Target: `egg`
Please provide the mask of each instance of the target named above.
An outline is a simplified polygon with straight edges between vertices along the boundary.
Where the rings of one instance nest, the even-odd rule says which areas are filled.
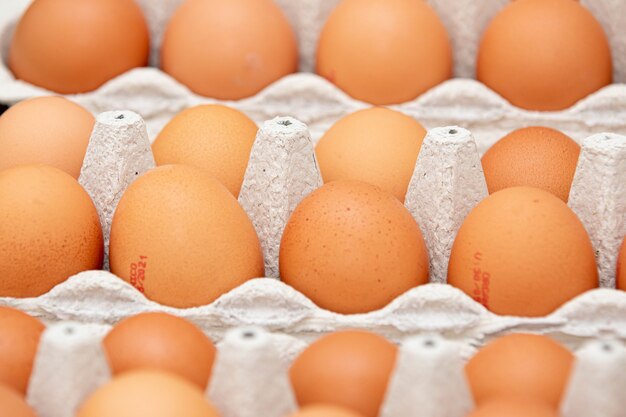
[[[95,121],[93,115],[80,106],[64,98],[49,96],[25,100],[8,109],[0,118],[0,170],[20,165],[37,163],[51,165],[64,171],[78,179],[90,137]]]
[[[466,365],[465,371],[475,402],[480,406],[494,399],[513,399],[526,403],[542,403],[555,409],[559,407],[567,385],[574,361],[574,355],[563,346],[546,336],[527,334],[511,334],[499,338],[488,344],[470,359]]]
[[[168,306],[184,308],[209,304],[220,296],[250,279],[264,276],[264,264],[260,243],[253,225],[245,212],[225,186],[199,168],[182,165],[165,165],[152,170],[141,176],[131,184],[121,198],[113,217],[110,238],[110,260],[111,272],[133,285],[149,299]]]
[[[554,111],[565,109],[612,82],[612,59],[608,40],[602,26],[595,18],[578,0],[517,0],[511,2],[495,16],[483,34],[477,59],[477,79],[516,106],[529,110]]]
[[[501,139],[486,152],[482,159],[482,164],[489,192],[493,193],[505,188],[516,186],[530,186],[540,188],[550,192],[567,203],[569,194],[576,169],[580,151],[580,146],[568,136],[556,130],[545,127],[528,127],[513,131]]]
[[[412,288],[428,282],[429,267],[427,250],[419,227],[407,209],[392,195],[370,184],[348,180],[327,183],[303,199],[289,218],[282,237],[279,254],[279,268],[282,281],[304,294],[320,307],[331,311],[345,314],[364,313],[382,308],[398,296]]]
[[[68,174],[56,168],[44,165],[24,165],[0,171],[0,276],[0,297],[35,297],[45,293],[71,276],[83,271],[101,269],[103,258],[103,236],[97,211],[90,197],[77,181]]]
[[[626,291],[626,236],[621,246],[621,249],[618,256],[618,260],[616,272],[617,288]]]
[[[434,10],[424,0],[342,0],[331,13],[321,31],[317,51],[316,72],[354,98],[377,105],[401,103],[409,101],[452,76],[452,49],[446,29]]]
[[[571,209],[561,199],[546,191],[531,187],[515,187],[502,190],[490,195],[471,211],[463,223],[452,247],[448,271],[448,283],[460,289],[494,313],[530,317],[547,315],[574,297],[598,286],[598,274],[592,245],[583,225]]]
[[[176,164],[183,164],[195,166],[201,168],[224,184],[234,196],[238,196],[243,180],[252,147],[258,130],[256,124],[244,114],[237,110],[221,105],[200,105],[186,110],[175,116],[164,128],[159,134],[153,144],[152,148],[157,165]]]
[[[542,404],[530,402],[523,402],[497,399],[499,400],[494,400],[478,408],[468,415],[466,417],[561,417],[561,415],[555,410]]]
[[[292,414],[288,417],[362,417],[362,415],[357,413],[352,410],[345,408],[332,405],[322,404],[315,404],[300,408],[299,410]]]
[[[26,11],[18,23],[9,48],[8,65],[16,78],[46,89],[65,94],[85,93],[96,89],[109,80],[133,68],[147,65],[149,50],[149,40],[148,29],[141,10],[134,0],[94,0],[86,1],[64,0],[35,0]]]
[[[37,319],[21,311],[8,307],[0,307],[0,389],[3,384],[15,390],[22,395],[26,393],[39,343],[40,338],[45,326]],[[0,390],[0,404],[3,404],[2,397],[11,395]]]
[[[139,370],[126,373],[117,377],[94,392],[79,408],[76,417],[135,417],[139,416],[162,417],[219,417],[218,413],[212,404],[205,399],[202,391],[194,384],[181,377],[161,371],[147,370]]]
[[[175,12],[166,29],[161,49],[161,64],[163,70],[198,94],[224,100],[242,99],[253,95],[272,83],[298,69],[298,51],[295,34],[283,12],[273,0],[186,0]]]
[[[323,136],[316,147],[316,155],[323,178],[325,182],[348,179],[363,181],[375,185],[396,196],[403,203],[426,130],[412,118],[396,111],[381,107],[373,107],[347,115],[334,124]]]
[[[117,375],[134,369],[149,368],[158,369],[177,374],[187,379],[197,385],[203,390],[207,387],[213,364],[216,350],[211,340],[198,328],[187,320],[169,314],[168,313],[143,313],[126,319],[117,324],[108,334],[104,340],[104,346],[113,375]]]
[[[351,416],[356,412],[364,417],[377,417],[396,361],[397,347],[382,337],[369,332],[355,331],[341,331],[323,336],[313,343],[298,356],[290,368],[290,379],[298,404],[302,407],[318,404],[322,404],[343,407],[352,410]],[[345,412],[341,412],[342,416],[348,417]]]
[[[0,417],[38,417],[33,410],[26,402],[24,398],[16,391],[6,386],[0,385]]]

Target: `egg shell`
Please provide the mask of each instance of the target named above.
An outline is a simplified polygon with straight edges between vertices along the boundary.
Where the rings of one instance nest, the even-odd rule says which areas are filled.
[[[161,48],[161,64],[163,70],[198,94],[219,99],[240,99],[253,95],[280,78],[296,71],[298,67],[298,50],[294,32],[282,11],[273,0],[186,0],[175,12],[168,24]]]
[[[616,270],[616,274],[617,288],[626,291],[626,236],[620,248],[620,251],[618,257],[618,261]]]
[[[8,109],[0,118],[0,170],[20,165],[37,163],[50,165],[63,170],[77,179],[79,175],[95,120],[92,114],[80,106],[64,98],[50,96],[25,100]]]
[[[0,385],[0,417],[38,417],[33,410],[18,392],[6,386]]]
[[[460,228],[452,248],[448,272],[448,283],[460,289],[496,314],[534,317],[548,315],[570,299],[599,286],[598,275],[593,248],[584,227],[576,215],[562,200],[548,192],[532,187],[512,187],[492,194],[471,211]]]
[[[202,105],[187,109],[175,116],[158,135],[152,146],[157,165],[178,164],[186,164],[201,168],[224,184],[236,198],[239,194],[250,155],[251,150],[258,129],[255,123],[240,111],[221,105]]]
[[[550,192],[567,203],[580,152],[580,146],[569,137],[554,129],[543,127],[529,127],[520,129],[510,133],[495,144],[485,154],[481,160],[489,192],[493,193],[505,188],[517,186],[530,186],[540,188]]]
[[[612,82],[612,65],[611,52],[606,35],[601,25],[595,18],[579,1],[567,0],[517,0],[511,2],[495,16],[485,31],[480,44],[477,60],[477,79],[501,95],[515,106],[530,110],[553,111],[565,109]]]
[[[14,297],[34,297],[45,293],[71,276],[83,271],[101,269],[103,258],[103,238],[97,211],[87,192],[68,174],[56,168],[44,165],[24,165],[0,171],[0,248],[0,295]]]
[[[165,305],[182,308],[207,304],[249,279],[264,276],[263,258],[259,241],[251,221],[231,193],[221,183],[198,168],[182,165],[165,165],[149,171],[130,185],[122,197],[113,217],[110,239],[110,264],[112,272],[139,289],[147,298]]]
[[[293,388],[298,402],[301,407],[313,404],[324,404],[345,407],[366,417],[377,417],[382,403],[397,356],[397,347],[385,339],[373,333],[362,331],[342,331],[323,336],[302,352],[291,365],[290,374]]]
[[[362,415],[352,410],[345,408],[332,405],[322,404],[314,404],[316,405],[311,405],[300,408],[298,411],[290,415],[289,417],[358,417],[362,416]]]
[[[124,320],[116,325],[105,338],[104,344],[114,376],[135,369],[147,368],[158,369],[174,373],[186,378],[197,385],[202,389],[206,389],[210,376],[216,350],[211,340],[197,327],[185,319],[164,313],[143,313]]]
[[[20,19],[13,37],[9,52],[9,66],[16,78],[62,94],[82,93],[94,90],[109,80],[133,68],[145,66],[148,60],[149,48],[148,29],[141,10],[133,0],[91,0],[87,2],[78,2],[71,0],[35,0]]]
[[[349,179],[367,182],[395,195],[403,203],[405,196],[426,131],[418,122],[402,113],[381,107],[374,107],[353,113],[341,119],[328,130],[317,144],[316,153],[320,169],[325,182]]]
[[[76,417],[135,417],[140,416],[163,417],[219,417],[218,413],[210,403],[205,399],[201,390],[195,385],[181,377],[160,371],[144,370],[129,372],[119,376],[90,396],[78,410]]]
[[[304,294],[320,307],[343,314],[362,313],[382,308],[399,295],[414,287],[428,282],[428,253],[419,227],[409,212],[395,197],[372,185],[357,181],[345,180],[328,183],[313,192],[300,203],[291,215],[282,236],[279,258],[281,280]]]
[[[466,417],[553,417],[561,417],[559,413],[553,409],[544,405],[531,402],[522,402],[499,399],[490,402],[478,408]]]
[[[495,399],[507,398],[530,403],[537,402],[552,407],[555,411],[561,402],[569,379],[574,361],[574,356],[563,346],[546,336],[527,334],[512,334],[498,338],[484,347],[470,359],[465,368],[469,384],[476,403],[481,406]]]

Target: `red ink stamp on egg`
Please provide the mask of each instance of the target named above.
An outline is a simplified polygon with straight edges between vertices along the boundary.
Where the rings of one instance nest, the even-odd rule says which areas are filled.
[[[138,262],[131,263],[130,268],[130,283],[138,290],[144,294],[145,291],[144,283],[148,257],[141,255],[138,257],[140,258]]]

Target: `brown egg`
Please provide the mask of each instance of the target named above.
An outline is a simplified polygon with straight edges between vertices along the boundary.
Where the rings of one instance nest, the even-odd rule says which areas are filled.
[[[111,368],[114,375],[141,368],[151,368],[171,372],[183,377],[194,383],[204,390],[207,386],[212,368],[216,350],[211,340],[198,328],[187,320],[165,313],[143,313],[123,320],[109,332],[104,341],[104,345]],[[140,356],[135,352],[141,352]]]
[[[574,356],[563,346],[546,336],[526,334],[512,334],[498,338],[487,345],[471,358],[465,368],[466,373],[475,402],[480,406],[492,400],[501,398],[514,399],[528,403],[538,402],[548,405],[556,409],[559,405],[563,396],[571,371],[574,361]]]
[[[598,286],[598,276],[593,249],[584,227],[578,218],[564,202],[550,193],[533,187],[512,187],[492,194],[470,212],[461,227],[452,248],[448,272],[448,283],[459,288],[496,314],[523,316],[542,316],[552,312],[566,302],[580,294]]]
[[[152,147],[157,165],[176,164],[192,165],[201,168],[224,184],[234,196],[238,197],[247,166],[252,146],[256,137],[257,127],[255,123],[244,114],[237,110],[221,105],[201,105],[186,110],[175,116],[164,128],[157,137]]]
[[[482,164],[489,192],[493,193],[502,189],[517,186],[531,186],[543,189],[550,192],[567,203],[576,168],[581,147],[569,137],[558,131],[547,127],[529,127],[516,130],[503,137],[486,152],[482,159]]]
[[[568,108],[578,101],[612,82],[612,64],[610,47],[603,28],[590,12],[579,1],[567,0],[518,0],[510,2],[491,22],[485,31],[479,47],[477,62],[477,79],[518,107],[531,110],[554,111]]]
[[[304,350],[291,366],[290,377],[298,403],[301,407],[313,404],[322,404],[345,407],[366,417],[377,417],[396,361],[397,347],[385,339],[375,334],[363,331],[342,331],[323,336]],[[314,417],[307,415],[303,417]]]
[[[409,101],[452,76],[452,53],[447,31],[434,10],[423,0],[342,0],[333,11],[321,31],[317,52],[317,73],[330,81],[354,98],[374,104],[391,104]]]
[[[107,81],[129,70],[146,65],[149,53],[149,38],[147,26],[140,8],[133,0],[94,0],[86,1],[64,0],[35,0],[22,17],[17,26],[9,51],[9,66],[16,78],[46,89],[65,94],[82,93],[94,90]]]
[[[100,388],[88,398],[78,410],[76,417],[136,417],[140,416],[151,417],[219,417],[218,411],[204,397],[203,392],[194,384],[179,376],[161,371],[145,370],[141,371],[132,371],[116,377],[112,381]]]
[[[524,401],[525,402],[500,399],[496,399],[484,405],[479,407],[466,417],[561,417],[559,413],[554,409],[543,404]]]
[[[0,118],[0,170],[19,165],[40,163],[50,165],[60,169],[78,179],[90,137],[95,121],[93,115],[80,106],[64,98],[50,96],[25,100],[8,109]]]
[[[39,320],[21,311],[7,307],[0,307],[0,388],[3,384],[16,390],[22,395],[26,393],[41,335],[45,328]],[[2,397],[6,394],[0,391],[0,404],[3,404]]]
[[[103,257],[103,237],[97,211],[90,197],[74,178],[59,169],[44,165],[25,165],[0,171],[0,218],[2,222],[0,229],[0,296],[17,297],[34,297],[45,293],[71,276],[83,271],[101,269]]]
[[[342,118],[327,131],[317,145],[316,152],[321,172],[325,182],[348,179],[363,181],[377,186],[394,195],[403,203],[426,130],[414,119],[399,112],[381,107],[358,111]]]
[[[618,256],[618,262],[616,272],[617,288],[626,291],[626,236],[621,246],[621,249]]]
[[[26,402],[22,396],[16,391],[6,386],[0,385],[0,417],[38,417],[33,410]]]
[[[310,405],[301,408],[297,411],[288,417],[362,417],[362,415],[352,410],[346,408],[340,407],[334,405],[322,404],[316,404]]]
[[[255,94],[270,84],[298,69],[298,52],[295,34],[282,11],[273,0],[186,0],[173,15],[166,29],[161,51],[161,61],[163,70],[198,94],[225,100],[241,99]]]
[[[414,287],[428,282],[428,259],[427,250],[419,227],[407,209],[392,195],[367,183],[344,180],[326,184],[309,195],[300,203],[292,214],[285,228],[280,246],[279,263],[281,279],[308,297],[318,306],[335,312],[347,314],[368,312],[382,308],[398,296]]]
[[[112,272],[133,285],[149,299],[165,305],[182,308],[204,305],[210,303],[223,294],[252,278],[264,276],[264,264],[260,244],[252,222],[233,196],[221,183],[198,168],[181,165],[167,165],[155,169],[138,178],[124,193],[113,217],[110,241],[110,264]]]

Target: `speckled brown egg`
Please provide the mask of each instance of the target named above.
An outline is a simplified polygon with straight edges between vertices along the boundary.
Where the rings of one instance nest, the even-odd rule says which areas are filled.
[[[574,212],[560,199],[547,191],[530,187],[514,187],[502,190],[490,195],[471,211],[463,223],[452,247],[448,271],[448,283],[457,287],[495,313],[505,315],[528,316],[541,316],[549,314],[566,302],[579,295],[598,286],[598,275],[593,248],[586,230]]]
[[[279,266],[281,279],[308,297],[318,306],[335,312],[347,314],[368,312],[382,308],[398,296],[412,288],[428,281],[428,259],[427,250],[419,227],[407,209],[392,195],[372,185],[362,182],[345,180],[327,183],[302,200],[290,217],[283,233],[279,256]]]
[[[8,307],[0,307],[0,389],[4,385],[16,390],[22,395],[26,393],[41,335],[45,328],[39,320],[21,311]],[[0,404],[4,404],[1,398],[5,395],[11,395],[0,391]]]
[[[147,368],[158,369],[174,373],[184,377],[198,386],[202,389],[206,388],[210,377],[216,350],[211,340],[197,327],[187,320],[165,313],[142,313],[124,320],[119,323],[109,332],[104,341],[104,345],[113,375],[119,374],[135,369]]]
[[[182,308],[205,305],[250,279],[264,276],[264,264],[260,243],[253,225],[245,212],[225,186],[199,168],[183,165],[165,165],[152,170],[137,179],[128,188],[121,199],[113,217],[110,241],[110,264],[112,272],[131,284],[148,298],[161,304]]]
[[[8,109],[0,118],[0,170],[19,165],[39,163],[53,166],[62,170],[78,179],[90,137],[95,121],[93,115],[80,106],[64,98],[50,96],[25,100]]]
[[[46,89],[64,94],[84,93],[94,90],[109,80],[127,71],[147,64],[149,51],[149,38],[147,25],[141,10],[134,0],[92,0],[86,1],[64,0],[34,0],[17,25],[9,50],[8,64],[16,78]]]
[[[514,105],[528,110],[554,111],[566,109],[587,96],[612,82],[612,59],[608,40],[602,26],[595,18],[578,0],[517,0],[510,2],[491,22],[485,31],[480,43],[477,61],[477,79],[502,96]]]
[[[54,167],[43,165],[24,165],[0,171],[0,257],[0,296],[19,297],[34,297],[45,293],[71,276],[83,271],[101,269],[103,258],[103,236],[97,211],[90,197],[77,181],[68,174]]]
[[[224,184],[236,198],[240,190],[258,128],[254,122],[240,111],[221,105],[200,105],[183,111],[174,117],[161,131],[154,142],[152,148],[157,165],[176,164],[192,165],[201,168]]]
[[[482,159],[482,164],[489,192],[493,193],[505,188],[517,186],[530,186],[540,188],[550,192],[567,203],[576,168],[580,151],[580,146],[568,136],[556,130],[545,127],[528,127],[513,131],[501,139],[486,152]]]
[[[165,32],[161,50],[161,64],[163,70],[198,94],[225,100],[241,99],[255,94],[270,84],[298,69],[298,51],[295,34],[283,12],[273,0],[186,0],[174,13]]]
[[[0,417],[37,417],[37,416],[33,409],[28,405],[23,397],[16,391],[6,386],[0,385]]]
[[[290,375],[292,385],[298,404],[302,407],[319,404],[344,407],[365,417],[377,417],[396,361],[397,347],[382,337],[372,333],[363,331],[341,331],[321,337],[301,353],[291,366]]]
[[[466,373],[475,402],[480,406],[495,399],[511,399],[521,401],[543,403],[557,410],[564,394],[574,361],[572,353],[563,346],[546,336],[527,334],[512,334],[498,338],[487,345],[471,358],[465,368]]]
[[[316,148],[316,153],[322,175],[325,182],[348,179],[363,181],[377,186],[394,195],[403,202],[426,131],[416,120],[402,113],[381,107],[375,107],[358,111],[342,118],[331,127],[320,140]]]

